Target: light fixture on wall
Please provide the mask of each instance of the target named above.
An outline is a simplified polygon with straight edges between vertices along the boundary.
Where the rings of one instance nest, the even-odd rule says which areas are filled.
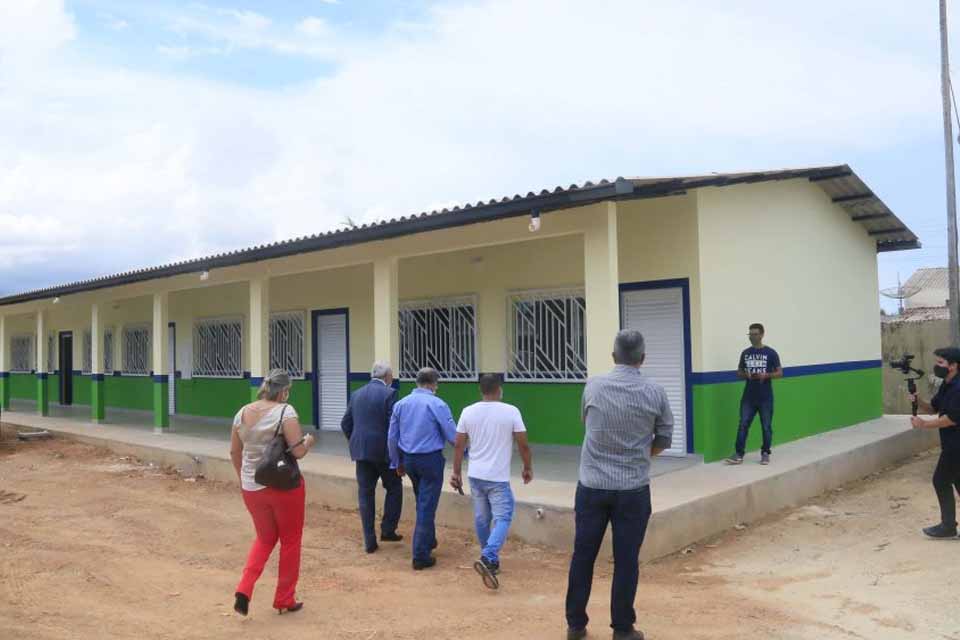
[[[528,228],[531,233],[536,232],[540,229],[541,224],[540,209],[535,209],[531,211],[530,222]]]
[[[53,297],[52,304],[57,304],[61,301],[60,300],[59,296]]]
[[[206,281],[208,280],[210,275],[208,270],[205,270],[200,273],[200,280],[202,281]]]

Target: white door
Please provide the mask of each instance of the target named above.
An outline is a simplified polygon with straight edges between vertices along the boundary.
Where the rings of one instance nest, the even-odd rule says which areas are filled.
[[[623,293],[621,302],[622,324],[625,329],[638,329],[644,336],[646,348],[646,358],[641,371],[665,388],[674,418],[674,427],[671,448],[665,451],[664,455],[683,456],[687,453],[686,430],[686,397],[684,324],[682,292],[680,288],[629,291]]]
[[[176,342],[175,325],[171,324],[168,331],[168,413],[173,416],[176,412],[176,382],[175,378],[176,360]]]
[[[339,430],[341,421],[347,407],[347,386],[348,382],[347,361],[347,336],[346,313],[317,315],[314,330],[314,340],[316,345],[317,361],[315,375],[317,388],[318,408],[317,421],[319,428],[326,430]]]

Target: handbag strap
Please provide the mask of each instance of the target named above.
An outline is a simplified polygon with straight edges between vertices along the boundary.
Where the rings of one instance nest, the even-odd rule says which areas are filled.
[[[277,426],[275,430],[274,437],[278,436],[282,428],[283,418],[287,404],[284,404],[282,408],[280,417],[278,421]]]

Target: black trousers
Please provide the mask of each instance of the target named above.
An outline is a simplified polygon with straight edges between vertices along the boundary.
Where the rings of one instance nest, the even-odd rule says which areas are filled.
[[[402,482],[395,470],[390,469],[388,462],[356,461],[356,476],[358,484],[358,501],[365,545],[369,547],[375,545],[377,540],[375,530],[375,493],[378,480],[381,481],[386,493],[381,524],[381,534],[390,534],[395,533],[401,515],[403,491]]]
[[[634,490],[597,490],[578,484],[575,501],[575,541],[569,572],[566,602],[566,616],[569,628],[586,628],[588,621],[586,609],[591,593],[594,565],[608,525],[612,526],[614,565],[611,599],[611,627],[617,631],[630,631],[636,620],[634,607],[639,575],[639,554],[652,510],[649,486]]]
[[[960,492],[960,452],[950,452],[942,451],[932,479],[934,488],[939,502],[941,513],[941,523],[949,527],[956,527],[956,503],[954,491]]]

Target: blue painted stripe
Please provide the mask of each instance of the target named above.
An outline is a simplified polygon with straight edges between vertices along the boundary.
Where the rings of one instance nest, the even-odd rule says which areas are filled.
[[[349,380],[352,382],[367,382],[371,380],[371,377],[369,373],[361,372],[350,372],[349,375]]]
[[[303,380],[307,381],[311,381],[313,378],[313,372],[309,371],[305,371],[303,376]]]
[[[790,378],[824,374],[880,368],[882,364],[882,360],[865,360],[861,361],[855,361],[784,367],[784,378]],[[702,385],[727,383],[740,381],[735,370],[729,371],[703,372],[691,374],[693,384]]]
[[[0,371],[0,378],[9,378],[10,376],[10,372],[8,371]]]
[[[83,374],[82,370],[72,370],[72,375],[77,376],[82,376]]]
[[[93,373],[95,374],[90,374],[91,381],[98,382],[103,382],[105,379],[105,374],[101,373]]]
[[[113,376],[116,377],[122,377],[122,371],[120,370],[116,370],[113,372]]]
[[[44,380],[48,379],[48,373],[44,372],[37,372],[35,376],[39,379]]]
[[[264,378],[262,377],[252,377],[248,375],[250,382],[250,386],[256,388],[260,387],[263,382]]]
[[[162,384],[163,383],[168,383],[169,379],[167,375],[160,374],[162,375],[152,375],[153,382]]]

